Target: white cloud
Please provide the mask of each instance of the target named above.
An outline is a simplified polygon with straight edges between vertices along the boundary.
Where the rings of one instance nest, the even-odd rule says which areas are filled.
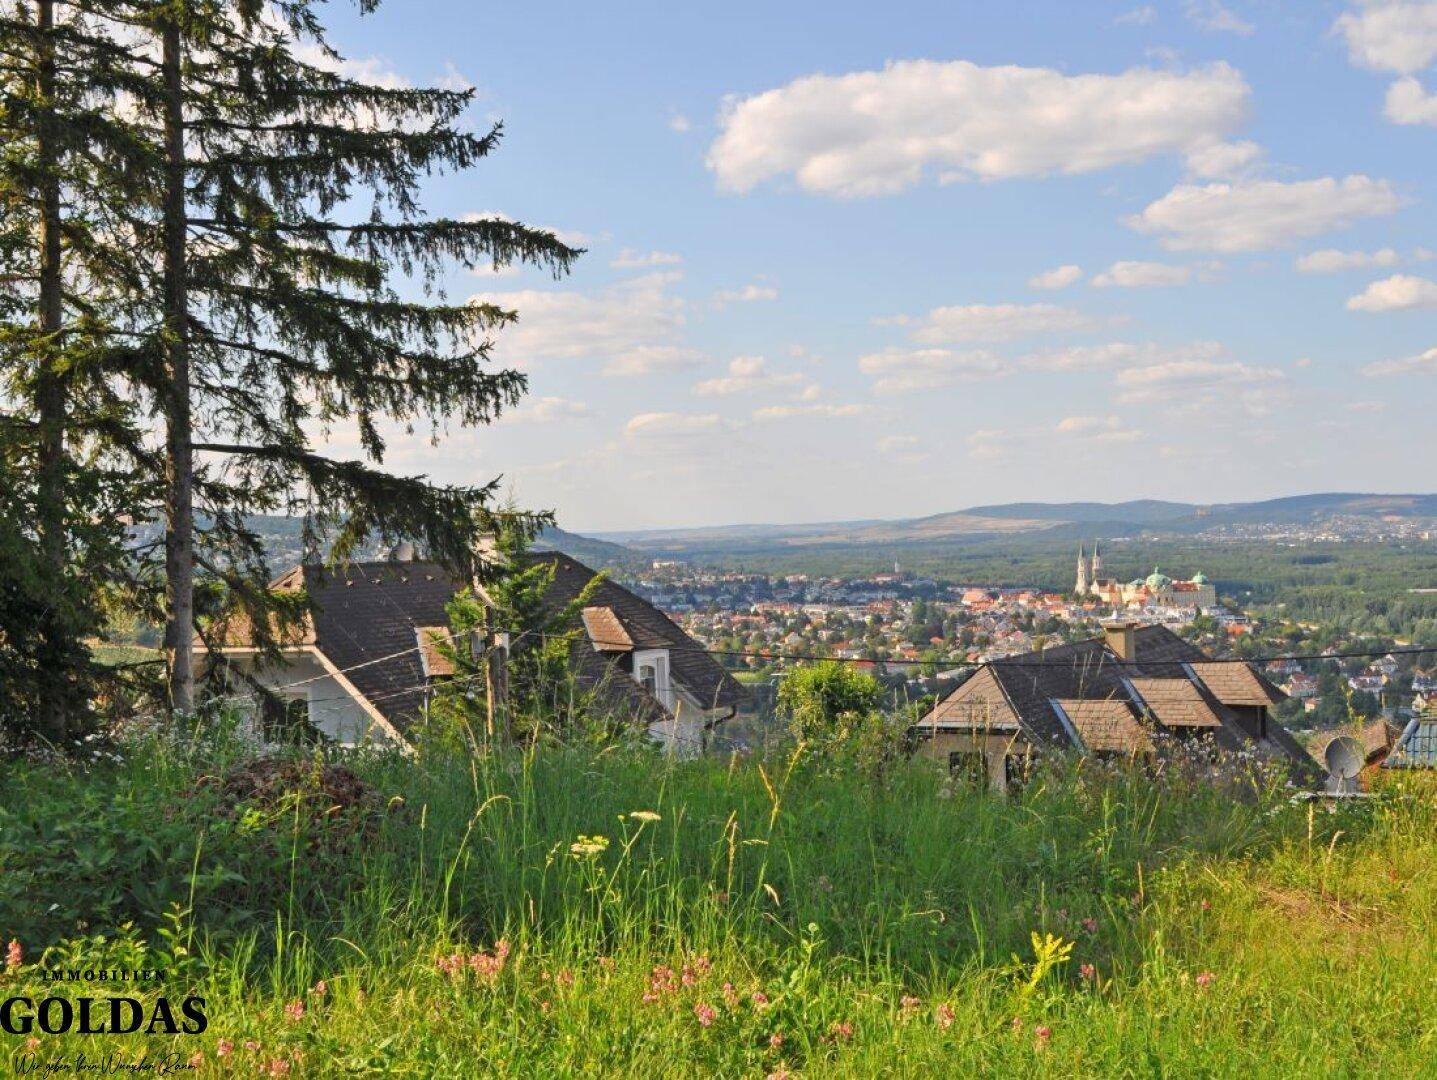
[[[1252,24],[1221,4],[1218,0],[1188,0],[1185,6],[1185,14],[1189,21],[1203,30],[1215,32],[1230,32],[1242,36],[1250,36],[1255,29]]]
[[[728,375],[702,381],[693,387],[693,392],[700,396],[729,396],[753,392],[761,389],[800,385],[806,377],[796,372],[775,372],[769,369],[766,359],[761,356],[738,356],[729,361]]]
[[[864,374],[876,377],[873,386],[874,393],[885,396],[949,386],[965,381],[1002,376],[1013,370],[1011,362],[986,350],[955,352],[945,349],[922,349],[914,350],[890,349],[883,352],[865,355],[858,360],[859,370]]]
[[[918,323],[912,334],[914,339],[924,344],[938,345],[959,342],[1000,342],[1037,334],[1071,332],[1091,330],[1100,324],[1095,319],[1075,310],[1050,304],[1008,304],[993,305],[956,305],[932,309]]]
[[[681,439],[710,434],[724,427],[724,421],[716,414],[692,414],[673,412],[649,412],[635,415],[625,425],[624,432],[629,438],[642,439]]]
[[[1349,310],[1376,313],[1423,308],[1437,307],[1437,282],[1412,275],[1397,274],[1371,284],[1361,293],[1350,298],[1345,305]]]
[[[1392,83],[1385,98],[1384,115],[1389,121],[1401,125],[1428,125],[1437,126],[1437,94],[1428,94],[1415,77],[1404,77]]]
[[[1361,370],[1364,375],[1370,377],[1409,374],[1422,374],[1437,375],[1437,348],[1432,348],[1414,356],[1399,359],[1375,362],[1365,365]]]
[[[1054,429],[1060,435],[1074,437],[1097,444],[1125,443],[1142,439],[1145,435],[1143,431],[1127,426],[1120,416],[1110,415],[1105,417],[1091,416],[1070,416],[1061,420]]]
[[[478,294],[473,301],[493,303],[518,312],[518,322],[497,334],[496,355],[508,364],[531,365],[554,360],[603,360],[605,375],[637,375],[691,368],[701,363],[704,355],[678,341],[685,322],[685,302],[668,291],[680,279],[676,273],[653,273],[626,280],[596,292],[529,290]]]
[[[918,60],[892,62],[880,71],[805,76],[774,90],[727,101],[720,117],[721,131],[706,159],[723,189],[746,193],[765,181],[790,174],[804,191],[846,198],[890,194],[917,184],[928,170],[936,170],[941,182],[1085,173],[1190,149],[1222,139],[1243,122],[1250,90],[1238,70],[1222,62],[1184,73],[1138,68],[1117,75],[1089,74],[1070,76],[1051,69]]]
[[[754,421],[768,421],[810,416],[818,416],[828,418],[849,418],[861,415],[868,411],[866,406],[854,404],[809,403],[811,404],[784,404],[767,406],[756,409],[753,414]]]
[[[690,347],[671,345],[640,345],[617,353],[602,367],[600,374],[609,377],[637,377],[658,374],[670,374],[691,371],[703,365],[707,358],[702,351]]]
[[[499,422],[513,424],[544,424],[567,420],[589,418],[593,413],[587,404],[559,397],[547,396],[527,400],[501,416]]]
[[[675,253],[656,251],[645,252],[625,247],[610,263],[611,267],[623,269],[635,269],[677,265],[683,261],[681,256]]]
[[[1394,213],[1403,203],[1391,183],[1358,174],[1340,180],[1330,177],[1297,182],[1249,181],[1203,185],[1182,184],[1127,221],[1137,231],[1158,235],[1165,247],[1176,250],[1202,249],[1229,252],[1266,250],[1348,225],[1362,218]]]
[[[1157,14],[1156,9],[1150,5],[1144,5],[1130,10],[1119,15],[1114,20],[1116,25],[1150,25],[1155,21]]]
[[[1227,142],[1215,141],[1195,146],[1187,152],[1185,161],[1190,171],[1200,177],[1207,179],[1231,179],[1239,177],[1262,156],[1262,148],[1256,143],[1249,140]]]
[[[1351,60],[1355,63],[1371,69],[1406,74],[1416,73],[1437,59],[1437,0],[1369,0],[1338,17],[1333,28],[1346,39]]]
[[[1318,250],[1296,258],[1294,265],[1298,271],[1305,274],[1329,274],[1348,270],[1375,267],[1391,267],[1400,263],[1400,255],[1390,247],[1371,252],[1324,249]]]
[[[1217,264],[1207,264],[1199,267],[1140,261],[1121,261],[1114,264],[1107,270],[1093,277],[1090,283],[1095,287],[1120,287],[1125,288],[1175,286],[1188,283],[1196,273],[1208,273],[1217,268]]]
[[[730,303],[766,302],[777,300],[779,294],[777,288],[755,284],[749,284],[739,289],[720,290],[715,293],[713,299],[715,306],[722,307]]]
[[[686,133],[691,130],[692,124],[688,117],[681,112],[675,111],[670,114],[667,123],[669,130],[681,134]]]
[[[875,448],[881,453],[891,455],[906,455],[921,451],[923,447],[922,440],[916,436],[908,435],[889,435],[881,438],[875,443]]]
[[[1119,400],[1127,404],[1154,403],[1192,397],[1217,389],[1259,388],[1263,386],[1282,382],[1286,378],[1281,369],[1248,365],[1235,361],[1182,359],[1122,370],[1116,374],[1115,381],[1121,392]],[[1251,398],[1249,402],[1250,411],[1259,398]]]
[[[1024,370],[1052,372],[1080,372],[1101,371],[1185,361],[1214,361],[1228,356],[1227,348],[1216,341],[1201,341],[1175,346],[1164,345],[1154,342],[1115,342],[1038,351],[1021,357],[1017,363]]]
[[[1082,277],[1082,271],[1080,266],[1072,264],[1067,264],[1038,274],[1028,279],[1028,285],[1033,288],[1048,289],[1062,289],[1075,283]]]

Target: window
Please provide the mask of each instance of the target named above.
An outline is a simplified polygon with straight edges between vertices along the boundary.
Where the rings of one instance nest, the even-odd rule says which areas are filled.
[[[950,752],[948,761],[950,772],[957,778],[979,786],[987,786],[987,765],[985,756],[981,751],[971,750]]]
[[[264,741],[271,744],[304,745],[318,741],[321,737],[310,721],[309,701],[307,697],[265,698],[262,709],[261,728]]]
[[[669,712],[674,712],[677,706],[676,694],[670,678],[668,650],[658,649],[635,651],[632,661],[632,671],[634,679],[653,695]]]

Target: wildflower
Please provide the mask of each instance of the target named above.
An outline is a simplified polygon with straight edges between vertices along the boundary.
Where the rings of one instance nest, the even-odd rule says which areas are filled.
[[[784,1043],[784,1038],[781,1033],[775,1032],[770,1035],[769,1040],[769,1045],[771,1049],[780,1049]]]
[[[1194,981],[1197,986],[1204,989],[1211,985],[1215,979],[1215,975],[1209,971],[1205,971],[1200,973],[1195,977]]]
[[[661,817],[658,813],[651,811],[642,810],[630,812],[629,816],[631,819],[639,821],[643,823],[651,823],[660,821]]]
[[[1094,965],[1090,963],[1085,963],[1080,966],[1079,971],[1080,977],[1085,981],[1093,981],[1096,976],[1096,970]]]
[[[606,972],[612,971],[615,965],[614,958],[607,956],[600,956],[597,961],[600,968]]]
[[[915,996],[909,995],[903,995],[900,1000],[900,1008],[904,1010],[910,1010],[918,1007],[921,1003],[921,999]]]
[[[216,1053],[217,1057],[222,1058],[228,1057],[233,1051],[234,1045],[232,1041],[226,1038],[222,1038],[218,1042],[216,1049]]]
[[[694,1005],[694,1013],[700,1025],[706,1028],[712,1025],[717,1015],[716,1010],[705,1002],[700,1002]]]
[[[1012,1022],[1012,1030],[1015,1036],[1016,1035],[1022,1032],[1023,1026],[1023,1022],[1021,1016],[1014,1016]]]
[[[539,1006],[542,1013],[546,1015],[550,1013],[552,1006],[550,1001],[546,1000],[541,1000]]]
[[[1211,904],[1208,899],[1203,899],[1200,904],[1200,909],[1205,912],[1210,910]]]
[[[310,989],[310,994],[321,997],[327,995],[327,982],[321,978]]]
[[[1052,1032],[1050,1027],[1044,1025],[1035,1028],[1035,1048],[1039,1050],[1045,1049],[1051,1037]]]
[[[762,991],[756,991],[751,995],[751,1000],[754,1005],[759,1008],[765,1008],[769,1003],[769,997]]]
[[[835,1021],[830,1027],[830,1032],[838,1042],[848,1042],[853,1036],[853,1029],[851,1023],[844,1021]]]
[[[730,982],[724,982],[722,989],[722,993],[726,1006],[731,1010],[735,1009],[738,1004],[738,993]]]
[[[781,1063],[778,1068],[767,1075],[766,1080],[791,1080],[791,1075]]]
[[[245,1050],[248,1052],[257,1052],[260,1048],[260,1044],[255,1040],[246,1040],[243,1045]]]
[[[274,1077],[283,1076],[289,1073],[291,1066],[288,1060],[276,1058],[269,1062],[266,1070],[269,1076]]]
[[[23,950],[19,941],[12,938],[8,944],[6,952],[6,965],[8,969],[13,970],[19,968],[23,962]]]
[[[572,986],[575,980],[573,972],[567,969],[561,969],[554,977],[555,985],[566,988]]]
[[[32,1052],[40,1047],[41,1044],[39,1038],[31,1035],[25,1042],[25,1049]]]
[[[1082,926],[1085,932],[1089,934],[1097,934],[1099,927],[1097,920],[1091,917],[1082,920]]]
[[[578,840],[570,845],[570,855],[576,859],[594,858],[606,851],[609,845],[608,839],[602,835],[588,836],[580,834]]]
[[[203,1051],[195,1051],[189,1058],[187,1063],[189,1068],[194,1069],[199,1069],[203,1064],[205,1059]]]
[[[938,1025],[942,1030],[948,1030],[953,1024],[955,1019],[955,1015],[951,1005],[944,1003],[938,1007],[935,1014],[935,1018]]]
[[[297,1022],[302,1019],[305,1013],[305,1008],[302,1000],[295,1000],[285,1005],[284,1010],[285,1018],[290,1022]]]

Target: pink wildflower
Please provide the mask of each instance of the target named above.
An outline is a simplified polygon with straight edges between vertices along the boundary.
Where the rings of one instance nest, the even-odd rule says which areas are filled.
[[[767,1075],[766,1080],[791,1080],[791,1075],[782,1064],[778,1068]]]
[[[32,1051],[37,1050],[41,1044],[39,1038],[33,1035],[26,1039],[25,1048],[28,1051]]]
[[[900,1000],[900,1007],[904,1010],[910,1010],[918,1007],[921,1003],[921,999],[915,996],[909,995],[903,995]]]
[[[598,958],[598,964],[601,969],[606,972],[612,971],[615,965],[614,958],[607,956],[602,956]]]
[[[1035,1047],[1039,1050],[1045,1049],[1052,1035],[1050,1027],[1043,1025],[1035,1029]]]
[[[327,983],[324,979],[319,979],[310,990],[310,993],[317,996],[324,996],[327,992]]]
[[[1015,1016],[1012,1021],[1012,1030],[1015,1035],[1019,1034],[1023,1029],[1023,1019],[1019,1016]]]
[[[706,1028],[712,1025],[717,1015],[716,1010],[706,1003],[700,1002],[694,1006],[694,1013],[700,1025]]]
[[[550,1001],[546,1000],[542,1000],[539,1004],[541,1012],[546,1015],[552,1010],[552,1005]]]
[[[848,1042],[853,1036],[853,1029],[851,1023],[844,1021],[836,1021],[830,1027],[830,1031],[837,1042]]]
[[[562,987],[570,987],[574,984],[575,978],[573,972],[567,969],[561,969],[554,977],[556,985]]]
[[[953,1024],[955,1019],[955,1015],[951,1005],[944,1003],[937,1008],[935,1015],[938,1026],[943,1030],[948,1030]]]
[[[234,1046],[232,1041],[226,1038],[221,1038],[217,1044],[216,1053],[217,1057],[222,1058],[228,1057],[233,1052]]]
[[[1090,963],[1085,963],[1080,966],[1079,971],[1080,977],[1085,981],[1093,981],[1096,976],[1096,970],[1094,965]]]
[[[1096,919],[1089,917],[1082,920],[1082,925],[1084,930],[1090,934],[1097,934],[1099,925]]]
[[[726,981],[722,987],[722,992],[725,1004],[731,1011],[738,1006],[739,998],[738,993],[731,983]]]
[[[305,1008],[302,1000],[296,1000],[287,1004],[284,1008],[284,1014],[286,1019],[290,1022],[297,1022],[302,1019],[305,1013]]]
[[[243,1045],[245,1050],[249,1052],[257,1052],[260,1048],[260,1044],[255,1040],[246,1040]]]
[[[195,1051],[189,1058],[187,1063],[190,1069],[198,1069],[203,1065],[205,1058],[203,1051]]]
[[[1195,984],[1200,988],[1206,988],[1212,984],[1215,979],[1215,975],[1209,971],[1205,971],[1198,974],[1194,980]]]
[[[1205,912],[1210,910],[1211,904],[1209,900],[1203,899],[1200,905],[1201,910]]]
[[[267,1071],[268,1075],[275,1077],[287,1075],[290,1071],[291,1066],[288,1060],[276,1058],[268,1063]]]
[[[769,1004],[769,997],[762,991],[756,991],[752,994],[751,1001],[756,1007],[763,1008]]]
[[[12,970],[19,968],[23,962],[23,950],[19,940],[12,938],[8,944],[6,952],[6,967]]]
[[[769,1036],[769,1045],[771,1049],[780,1049],[784,1043],[784,1038],[781,1033],[775,1032]]]

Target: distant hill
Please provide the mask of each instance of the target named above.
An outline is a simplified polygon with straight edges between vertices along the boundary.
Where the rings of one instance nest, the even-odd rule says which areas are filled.
[[[789,525],[749,524],[706,528],[600,533],[599,537],[638,552],[672,555],[734,554],[822,547],[908,544],[931,545],[936,542],[1036,534],[1052,539],[1104,539],[1129,536],[1190,535],[1221,526],[1316,524],[1336,518],[1437,518],[1437,494],[1320,493],[1255,502],[1204,505],[1145,499],[1118,503],[1017,503],[983,506],[913,519],[867,520]]]
[[[544,529],[536,539],[534,547],[539,550],[557,550],[595,569],[631,569],[646,565],[652,560],[650,556],[616,543],[584,536],[553,527]]]

